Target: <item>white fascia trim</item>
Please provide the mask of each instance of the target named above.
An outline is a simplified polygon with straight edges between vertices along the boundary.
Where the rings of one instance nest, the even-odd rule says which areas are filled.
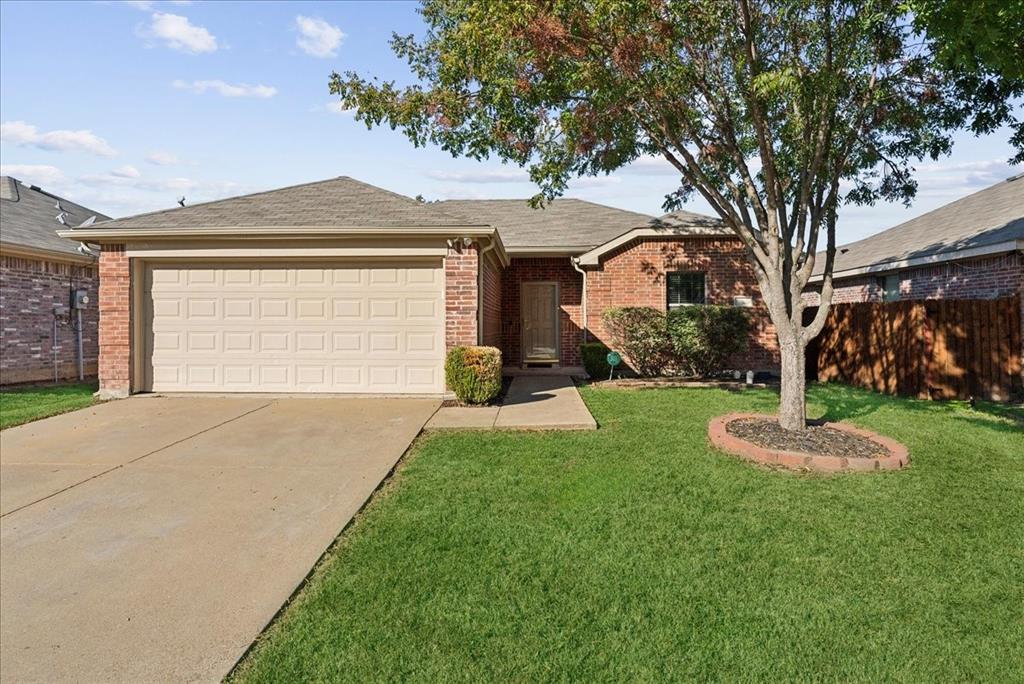
[[[510,257],[544,257],[575,256],[584,253],[587,249],[586,247],[556,246],[539,246],[537,247],[520,247],[509,249],[508,253]]]
[[[1024,240],[1013,240],[983,246],[906,259],[881,262],[867,266],[833,272],[833,281],[856,276],[924,266],[995,254],[1024,250]],[[809,282],[814,283],[820,282],[824,279],[822,274],[812,275]]]
[[[125,229],[97,228],[76,228],[57,231],[59,237],[79,241],[86,241],[99,244],[124,243],[142,240],[197,240],[230,239],[242,241],[249,240],[322,240],[328,238],[356,238],[379,237],[402,238],[488,238],[496,244],[495,249],[502,263],[507,266],[509,259],[500,236],[492,225],[453,225],[432,227],[414,226],[394,226],[384,227],[362,226],[321,227],[285,226],[236,227],[213,226],[200,228],[147,228]]]
[[[709,233],[705,234],[686,232],[676,232],[671,229],[646,227],[633,229],[586,252],[581,255],[578,262],[581,266],[590,266],[599,265],[601,256],[621,246],[639,238],[651,237],[666,238],[735,238],[735,233]]]

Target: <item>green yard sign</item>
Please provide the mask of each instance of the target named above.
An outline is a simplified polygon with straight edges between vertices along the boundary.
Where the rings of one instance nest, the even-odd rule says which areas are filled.
[[[610,367],[609,380],[612,379],[615,367],[622,363],[622,358],[619,353],[614,351],[610,351],[605,358],[607,362]]]

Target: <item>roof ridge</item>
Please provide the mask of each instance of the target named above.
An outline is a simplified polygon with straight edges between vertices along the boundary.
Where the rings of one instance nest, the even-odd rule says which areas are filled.
[[[939,206],[878,232],[850,243],[836,246],[839,248],[849,248],[853,246],[879,237],[888,234],[914,222],[925,219],[931,215],[940,212],[944,212],[982,194],[1000,187],[1004,184],[1020,179],[1018,174],[1002,180],[980,189],[974,192]],[[986,230],[992,227],[988,226],[977,230]]]
[[[613,206],[585,199],[572,197],[557,197],[551,202],[574,202],[581,203],[607,210],[612,210],[642,216],[653,219],[658,217],[653,215]],[[531,198],[465,198],[461,199],[455,198],[450,199],[438,200],[436,204],[457,203],[474,203],[519,202],[528,204]],[[541,207],[542,210],[547,207]]]
[[[293,189],[314,186],[344,180],[350,181],[385,192],[392,192],[357,180],[349,176],[342,175],[326,179],[301,183],[260,191],[216,199],[189,205],[162,209],[150,211],[100,222],[98,224],[127,219],[143,218],[160,214],[176,212],[186,209],[201,207],[223,202],[260,196]]]

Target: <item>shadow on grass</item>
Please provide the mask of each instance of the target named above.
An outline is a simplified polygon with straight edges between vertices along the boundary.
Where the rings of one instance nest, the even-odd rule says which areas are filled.
[[[821,419],[835,421],[860,418],[883,411],[899,410],[967,422],[978,427],[1004,432],[1017,433],[1024,431],[1024,406],[977,402],[973,409],[967,401],[941,401],[892,396],[830,383],[809,385],[809,392],[814,401],[827,407]]]

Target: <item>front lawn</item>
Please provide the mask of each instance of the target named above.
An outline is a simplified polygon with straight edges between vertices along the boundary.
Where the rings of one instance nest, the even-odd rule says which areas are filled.
[[[86,407],[94,403],[93,393],[97,388],[95,382],[27,388],[0,392],[0,430],[42,418]]]
[[[765,470],[712,450],[705,439],[708,418],[733,410],[772,410],[776,398],[770,392],[669,389],[642,391],[584,389],[583,395],[602,428],[594,433],[444,433],[423,438],[394,479],[344,535],[309,583],[234,675],[239,681],[510,681],[817,680],[1010,681],[1024,672],[1024,419],[1022,411],[893,399],[832,385],[811,389],[812,408],[899,439],[909,446],[913,465],[901,472],[826,477]]]

